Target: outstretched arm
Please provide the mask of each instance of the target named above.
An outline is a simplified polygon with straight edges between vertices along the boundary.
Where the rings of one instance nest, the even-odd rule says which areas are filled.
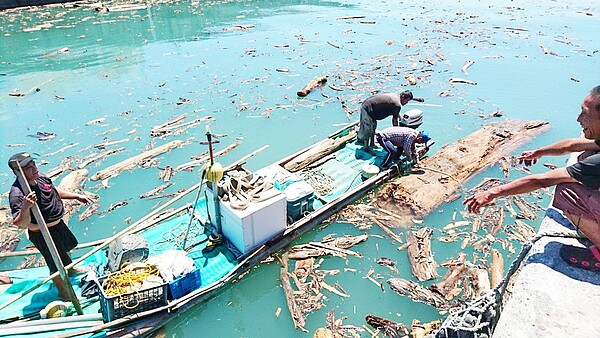
[[[574,152],[578,152],[588,150],[600,150],[600,146],[596,144],[595,140],[591,140],[583,138],[573,138],[569,139],[565,139],[557,142],[551,145],[546,146],[530,151],[525,151],[518,157],[519,163],[523,163],[528,166],[536,163],[538,159],[544,156],[559,156]]]
[[[84,194],[79,194],[64,190],[57,188],[56,188],[58,192],[61,199],[75,199],[85,204],[89,204],[93,202],[93,200],[88,196]]]
[[[466,198],[463,204],[465,204],[470,212],[477,213],[483,207],[490,204],[498,197],[507,196],[525,193],[533,191],[537,189],[543,188],[567,182],[578,182],[570,176],[565,168],[558,168],[548,172],[540,174],[530,175],[490,189],[476,194]]]

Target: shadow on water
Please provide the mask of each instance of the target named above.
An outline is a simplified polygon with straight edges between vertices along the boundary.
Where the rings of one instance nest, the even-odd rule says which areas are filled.
[[[65,4],[65,7],[40,7],[30,11],[22,10],[7,12],[0,12],[0,27],[4,27],[3,34],[12,37],[0,46],[0,74],[19,75],[41,69],[58,71],[73,70],[91,66],[104,65],[126,57],[141,57],[136,50],[149,44],[174,42],[178,43],[220,38],[225,35],[237,34],[254,27],[253,20],[294,13],[307,6],[324,7],[352,7],[338,2],[304,1],[253,1],[181,2],[157,4],[142,9],[122,11],[117,10],[109,11],[104,10],[96,11],[94,7]],[[103,3],[108,9],[118,4]],[[68,47],[68,53],[59,51]],[[102,37],[93,39],[88,37]]]

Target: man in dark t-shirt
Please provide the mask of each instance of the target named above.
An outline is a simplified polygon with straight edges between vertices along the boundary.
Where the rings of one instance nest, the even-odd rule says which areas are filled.
[[[60,189],[54,186],[49,178],[40,173],[32,157],[27,153],[19,153],[12,156],[9,160],[9,167],[15,171],[14,165],[18,163],[32,192],[26,195],[18,180],[13,183],[9,195],[9,202],[13,218],[13,223],[22,229],[27,228],[29,238],[45,259],[51,274],[58,271],[52,256],[39,228],[38,221],[34,216],[32,209],[33,205],[37,203],[58,252],[63,265],[67,265],[72,262],[69,253],[78,243],[75,237],[62,219],[64,212],[64,207],[62,199],[75,199],[83,203],[88,204],[92,202],[91,198],[84,194],[78,194]],[[66,287],[59,275],[52,279],[59,292],[59,297],[63,300],[70,300]],[[81,271],[74,269],[69,270],[70,275]]]
[[[594,244],[587,249],[563,245],[559,254],[567,263],[577,267],[600,272],[600,205],[600,86],[596,86],[586,97],[581,106],[581,112],[577,119],[583,130],[584,138],[562,140],[554,144],[531,151],[525,151],[519,158],[519,162],[529,165],[536,163],[540,157],[550,155],[562,155],[575,152],[583,152],[578,158],[578,162],[565,168],[558,168],[545,173],[527,176],[476,194],[465,199],[464,203],[471,212],[479,212],[480,208],[489,204],[497,197],[526,193],[537,189],[556,185],[552,206],[562,211],[566,218],[573,224]]]

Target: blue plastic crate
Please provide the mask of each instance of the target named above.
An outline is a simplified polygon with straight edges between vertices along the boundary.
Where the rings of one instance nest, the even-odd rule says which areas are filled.
[[[199,269],[195,267],[195,269],[187,274],[180,277],[169,283],[168,284],[168,299],[171,300],[179,298],[197,289],[202,285],[201,280],[201,274]]]
[[[102,287],[102,283],[109,276],[103,276],[97,280],[99,291],[99,297],[103,319],[106,323],[122,317],[133,314],[157,308],[167,304],[167,283],[135,292],[112,296],[107,296]]]

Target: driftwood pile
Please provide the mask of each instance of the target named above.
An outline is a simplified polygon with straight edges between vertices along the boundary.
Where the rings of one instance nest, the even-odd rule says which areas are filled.
[[[306,332],[305,325],[308,314],[323,307],[323,302],[327,298],[321,291],[322,289],[342,297],[350,297],[339,284],[329,285],[325,280],[326,276],[339,274],[339,270],[318,270],[320,263],[315,261],[315,257],[323,255],[330,255],[344,257],[348,254],[356,255],[356,253],[346,249],[367,240],[368,235],[355,236],[346,236],[339,238],[327,237],[321,242],[311,242],[307,244],[294,246],[280,258],[281,268],[281,280],[290,313],[292,317],[295,327]],[[288,262],[293,256],[297,260],[293,271],[289,272]]]

